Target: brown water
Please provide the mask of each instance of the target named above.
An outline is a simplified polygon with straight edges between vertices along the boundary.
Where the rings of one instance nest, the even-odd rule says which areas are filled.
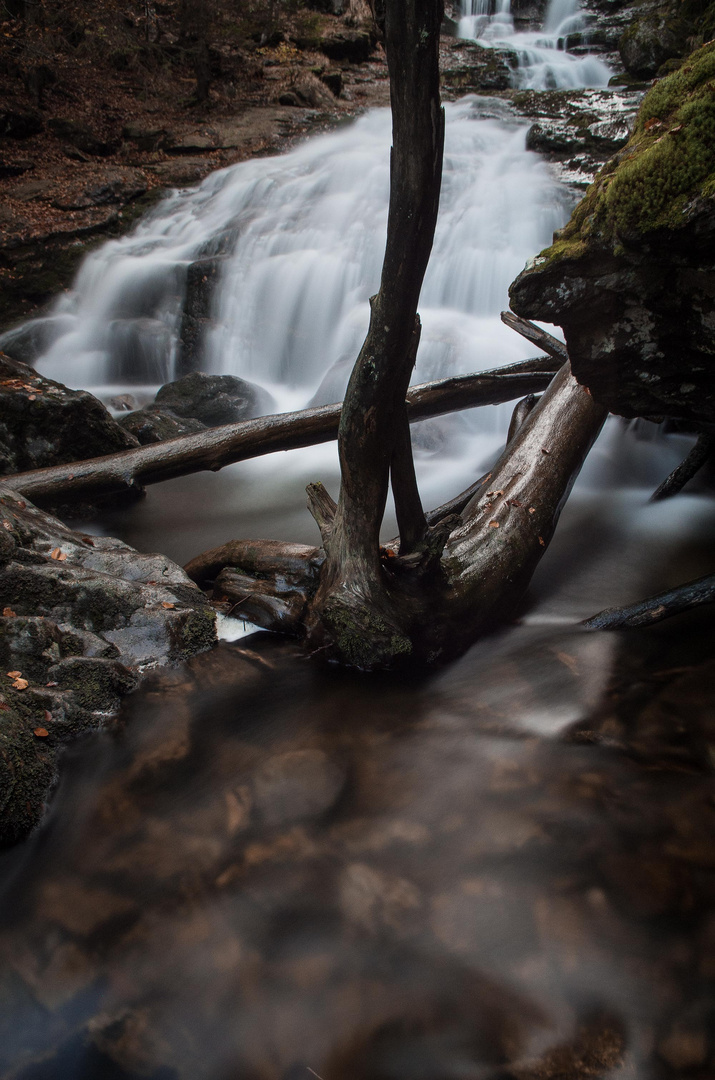
[[[658,508],[645,505],[642,444],[618,428],[595,456],[594,473],[576,492],[534,582],[522,621],[479,643],[449,668],[410,678],[363,677],[317,667],[291,643],[266,634],[225,645],[178,670],[160,672],[128,701],[118,725],[69,749],[47,822],[28,843],[2,856],[0,1075],[28,1080],[310,1080],[450,1080],[715,1077],[715,787],[713,783],[715,630],[709,609],[629,634],[585,634],[575,624],[583,615],[712,570],[713,501],[704,488]],[[164,487],[111,529],[146,548],[160,546],[180,558],[221,540],[238,520],[253,535],[291,535],[305,524],[296,465],[279,520],[273,506],[261,518],[262,473],[247,469]],[[620,487],[603,487],[619,471]]]

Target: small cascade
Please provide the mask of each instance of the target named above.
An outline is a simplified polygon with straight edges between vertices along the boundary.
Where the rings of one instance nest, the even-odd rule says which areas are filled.
[[[197,189],[174,194],[145,219],[130,236],[109,243],[87,257],[72,291],[61,298],[44,331],[53,341],[36,365],[41,372],[70,385],[89,388],[107,399],[121,388],[160,384],[176,376],[181,349],[179,338],[189,266],[205,259],[220,266],[201,354],[204,371],[238,375],[268,389],[283,409],[339,400],[367,328],[370,295],[377,290],[384,247],[389,191],[390,111],[380,110],[367,115],[346,129],[310,141],[283,157],[250,161],[213,174]],[[568,199],[538,157],[524,150],[524,128],[500,101],[469,99],[447,106],[447,131],[440,219],[420,305],[424,328],[414,381],[454,375],[520,359],[534,350],[500,324],[509,284],[531,254],[545,245],[567,216]]]
[[[462,0],[462,15],[459,22],[458,32],[461,37],[473,39],[486,46],[504,48],[516,53],[518,65],[513,78],[518,88],[539,89],[570,89],[607,86],[612,72],[607,64],[595,55],[576,56],[566,51],[565,44],[569,35],[581,33],[586,29],[586,21],[578,0],[549,0],[542,29],[538,31],[519,32],[515,30],[509,0]]]

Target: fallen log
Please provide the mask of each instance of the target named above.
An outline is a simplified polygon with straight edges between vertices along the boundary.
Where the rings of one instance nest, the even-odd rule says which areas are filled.
[[[715,603],[715,573],[684,584],[674,589],[663,592],[626,607],[605,609],[581,623],[587,630],[607,630],[644,627],[673,616],[699,605]]]
[[[679,493],[685,485],[715,453],[715,435],[708,433],[701,433],[695,444],[684,460],[676,467],[654,492],[649,501],[653,502],[661,501]]]
[[[532,322],[522,318],[509,311],[502,311],[501,316],[502,322],[548,354],[564,363],[568,360],[568,353],[565,345],[555,337]]]
[[[337,435],[342,406],[338,404],[271,416],[209,429],[199,433],[88,460],[11,475],[2,479],[7,486],[40,504],[57,500],[88,499],[101,495],[125,492],[199,471],[217,471],[229,464],[254,457],[334,440]],[[502,403],[546,388],[559,365],[547,357],[540,357],[507,367],[415,386],[407,392],[409,422],[481,405]]]

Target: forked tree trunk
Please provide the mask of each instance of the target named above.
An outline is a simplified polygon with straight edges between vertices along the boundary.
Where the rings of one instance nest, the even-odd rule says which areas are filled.
[[[432,247],[440,196],[445,121],[439,94],[438,46],[443,12],[443,0],[389,0],[386,6],[385,43],[390,78],[393,131],[387,240],[379,293],[372,298],[369,330],[351,376],[342,409],[338,440],[342,486],[332,527],[321,530],[327,557],[310,616],[310,632],[318,647],[327,647],[355,663],[355,650],[339,645],[340,640],[372,641],[376,658],[381,654],[380,640],[386,639],[388,653],[410,651],[410,644],[392,618],[379,553],[379,532],[385,506],[392,460],[404,484],[396,490],[396,504],[405,508],[413,530],[419,517],[413,495],[403,486],[411,484],[407,452],[409,433],[404,402],[414,362],[418,299]],[[411,534],[408,545],[412,548],[419,539]]]
[[[428,527],[416,488],[404,401],[415,356],[419,327],[417,303],[434,236],[441,179],[444,121],[439,98],[438,48],[443,9],[441,0],[386,0],[385,42],[391,82],[393,141],[387,241],[380,290],[372,300],[370,327],[347,389],[339,431],[341,486],[337,508],[320,486],[309,489],[309,502],[320,529],[326,556],[317,590],[309,602],[306,623],[310,644],[330,658],[363,668],[390,667],[406,659],[430,660],[459,650],[498,617],[506,617],[522,594],[549,540],[567,493],[606,415],[574,380],[567,364],[519,429],[488,480],[489,493],[475,495],[458,516],[445,517]],[[380,557],[379,532],[384,510],[390,471],[401,536],[398,556]]]

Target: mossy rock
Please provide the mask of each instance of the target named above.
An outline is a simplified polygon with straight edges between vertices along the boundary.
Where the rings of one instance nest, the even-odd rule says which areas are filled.
[[[625,148],[606,164],[554,243],[531,262],[510,287],[511,306],[518,314],[562,325],[574,373],[608,409],[625,416],[674,417],[691,422],[715,424],[715,259],[715,41],[696,51],[674,72],[654,85],[643,100],[632,136]]]

